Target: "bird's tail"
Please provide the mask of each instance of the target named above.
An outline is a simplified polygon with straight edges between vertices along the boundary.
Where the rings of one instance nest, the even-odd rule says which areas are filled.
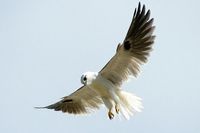
[[[138,97],[131,93],[120,90],[119,92],[118,90],[119,101],[119,105],[118,105],[120,113],[128,120],[131,117],[129,116],[133,116],[136,112],[141,112],[142,107],[143,108],[141,100],[142,99]]]

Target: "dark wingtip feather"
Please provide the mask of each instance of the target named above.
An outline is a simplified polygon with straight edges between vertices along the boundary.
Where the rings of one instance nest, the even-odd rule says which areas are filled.
[[[45,109],[47,107],[33,107],[36,109]]]
[[[123,43],[123,47],[125,51],[130,51],[131,54],[143,62],[145,62],[146,61],[148,56],[149,56],[150,50],[152,50],[152,44],[154,43],[154,39],[155,37],[153,34],[153,32],[155,28],[153,25],[154,18],[150,18],[151,11],[149,9],[147,10],[146,10],[145,4],[141,5],[140,1],[137,8],[135,8],[135,9],[133,18],[130,26],[128,30],[127,34]],[[127,43],[128,42],[130,43]]]
[[[137,9],[136,7],[134,11],[133,17],[136,15]]]
[[[52,109],[57,110],[57,109],[60,105],[62,102],[61,101],[47,106],[41,107],[33,107],[36,109]]]
[[[141,14],[145,14],[146,9],[145,5],[143,5]]]
[[[140,2],[139,2],[137,10],[136,17],[140,14],[141,10],[141,6]]]
[[[141,2],[139,2],[138,5],[138,9],[142,8],[141,7]]]

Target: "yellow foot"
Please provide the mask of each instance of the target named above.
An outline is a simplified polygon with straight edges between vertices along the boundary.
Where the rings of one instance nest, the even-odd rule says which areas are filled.
[[[118,105],[115,105],[115,109],[117,114],[119,114],[119,110]]]
[[[110,120],[112,120],[114,118],[114,114],[110,111],[109,110],[108,115]]]

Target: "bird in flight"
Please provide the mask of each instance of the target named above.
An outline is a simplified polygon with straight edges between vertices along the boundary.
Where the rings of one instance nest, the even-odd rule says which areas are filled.
[[[144,4],[141,8],[141,4],[139,3],[137,8],[135,8],[132,21],[123,43],[118,44],[115,55],[111,59],[99,72],[88,72],[84,73],[81,77],[81,83],[84,85],[71,94],[62,98],[61,100],[55,103],[45,107],[36,107],[39,108],[43,108],[52,109],[56,111],[60,111],[65,112],[72,114],[79,114],[88,113],[95,109],[99,109],[99,108],[103,103],[108,110],[108,118],[113,119],[115,114],[119,114],[123,115],[127,119],[128,119],[137,112],[140,112],[142,108],[141,98],[140,98],[133,94],[125,91],[121,89],[122,83],[132,76],[137,76],[140,70],[140,65],[146,62],[150,52],[152,50],[152,46],[155,37],[153,33],[155,26],[153,26],[153,18],[150,18],[150,10],[146,11]]]

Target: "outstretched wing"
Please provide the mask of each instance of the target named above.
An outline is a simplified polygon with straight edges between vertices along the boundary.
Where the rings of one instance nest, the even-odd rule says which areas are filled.
[[[146,62],[150,52],[152,49],[152,45],[154,42],[155,35],[152,35],[155,27],[151,25],[153,25],[153,18],[150,19],[150,11],[149,9],[146,13],[145,9],[145,5],[143,5],[142,10],[139,2],[138,8],[135,9],[132,21],[127,34],[123,43],[118,45],[116,54],[115,55],[106,65],[100,72],[101,75],[105,78],[109,80],[114,84],[118,86],[119,86],[132,75],[135,76],[138,74],[140,65]]]
[[[44,107],[42,108],[53,109],[56,111],[60,111],[69,113],[73,114],[77,114],[88,113],[93,109],[98,109],[99,107],[102,103],[102,101],[98,94],[93,90],[86,86],[82,86],[82,87],[73,93],[68,96],[64,97],[63,98],[62,100],[54,104]]]

